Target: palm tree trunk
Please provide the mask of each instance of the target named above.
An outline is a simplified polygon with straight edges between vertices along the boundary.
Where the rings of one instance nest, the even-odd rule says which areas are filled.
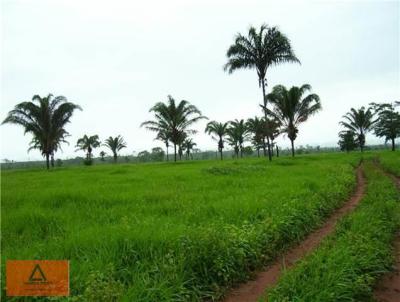
[[[267,154],[266,151],[266,144],[265,137],[263,137],[263,151],[265,158]]]
[[[277,145],[276,146],[276,156],[279,157],[279,149]]]
[[[175,142],[174,144],[174,160],[176,163],[177,159],[176,146]]]
[[[294,144],[294,140],[291,140],[291,145],[292,153],[292,157],[296,156],[295,155]]]
[[[117,160],[117,155],[115,152],[113,156],[114,157],[114,161],[116,164]]]
[[[257,154],[259,158],[260,156],[260,148],[257,148]]]
[[[392,143],[392,149],[390,150],[395,151],[395,139],[393,138],[391,139]]]
[[[55,155],[51,154],[51,167],[54,168],[54,156]]]
[[[167,161],[169,161],[168,147],[167,145],[166,149]]]
[[[48,171],[50,167],[49,160],[49,154],[46,154],[46,163],[47,169]]]
[[[223,160],[223,152],[221,148],[219,152],[220,152],[220,159]]]
[[[265,93],[265,82],[264,78],[261,79],[262,87],[263,99],[263,103],[265,108],[264,109],[264,113],[265,119],[267,122],[267,109],[266,111],[267,103]],[[270,146],[269,138],[267,135],[267,143],[268,153],[269,161],[272,161],[271,149]]]

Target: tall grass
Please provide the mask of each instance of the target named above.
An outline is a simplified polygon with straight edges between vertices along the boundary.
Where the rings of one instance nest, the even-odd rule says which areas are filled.
[[[394,233],[400,226],[400,196],[391,180],[368,163],[365,167],[368,184],[366,195],[357,209],[342,220],[337,227],[335,234],[324,241],[320,248],[304,259],[293,269],[286,272],[277,285],[268,293],[268,301],[367,301],[371,300],[372,287],[375,281],[380,275],[389,270],[393,260],[391,248],[391,243]]]
[[[400,177],[400,151],[387,151],[385,152],[380,152],[378,155],[379,161],[386,171],[392,173],[398,177]]]
[[[189,162],[182,164],[152,164],[79,167],[64,167],[50,172],[36,170],[2,171],[2,264],[7,259],[71,259],[71,291],[74,301],[198,301],[204,299],[218,299],[232,284],[248,278],[253,270],[271,260],[281,251],[301,239],[319,224],[335,208],[341,205],[355,186],[354,166],[359,162],[359,155],[331,154],[329,155],[305,156],[293,159],[281,158],[269,165],[263,158],[221,162],[215,161]]]

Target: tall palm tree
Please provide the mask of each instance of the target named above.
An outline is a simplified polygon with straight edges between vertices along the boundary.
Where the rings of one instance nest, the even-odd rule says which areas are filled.
[[[239,120],[235,119],[235,120],[230,122],[230,125],[228,129],[228,142],[229,142],[232,147],[233,145],[237,158],[240,150],[240,154],[242,158],[243,156],[243,147],[244,142],[248,139],[248,130],[246,124],[243,119]]]
[[[389,103],[382,103],[380,104],[374,103],[369,104],[373,106],[374,112],[378,117],[373,127],[374,133],[377,137],[381,137],[385,138],[385,141],[391,141],[392,151],[395,151],[395,142],[396,138],[400,137],[400,113],[395,110],[396,102],[395,104]]]
[[[361,152],[363,152],[365,144],[365,136],[369,131],[373,129],[374,124],[373,115],[371,108],[362,107],[357,110],[353,108],[349,109],[351,110],[343,116],[344,120],[339,123],[348,130],[353,132],[357,134],[357,139]]]
[[[101,143],[99,139],[99,136],[97,135],[90,136],[84,135],[82,138],[78,139],[77,144],[76,143],[77,150],[82,150],[87,152],[86,156],[87,160],[91,160],[92,156],[92,152],[95,148],[99,147]]]
[[[266,75],[268,68],[272,66],[287,62],[292,63],[300,63],[293,50],[289,39],[276,27],[270,27],[263,23],[258,31],[252,26],[249,28],[247,36],[238,33],[235,38],[234,44],[229,47],[227,54],[228,61],[223,68],[230,73],[238,69],[256,69],[258,77],[259,85],[262,89],[262,101],[265,119],[267,119],[267,102],[265,88],[267,84]],[[271,161],[272,157],[269,139],[267,136],[269,160]]]
[[[113,154],[114,162],[116,162],[117,161],[118,153],[120,150],[127,147],[126,143],[123,138],[123,137],[119,135],[114,138],[110,136],[109,138],[105,140],[104,146],[108,147],[112,152]]]
[[[197,131],[188,128],[201,119],[207,119],[196,106],[192,105],[187,100],[181,100],[177,105],[174,99],[169,95],[167,103],[160,102],[155,104],[149,111],[154,113],[155,119],[142,123],[141,126],[145,126],[149,130],[159,133],[162,131],[166,131],[169,136],[169,140],[174,146],[174,159],[176,162],[177,156],[177,147],[179,142],[183,142],[182,137],[183,133],[192,134]]]
[[[46,164],[48,170],[50,166],[49,161],[50,157],[54,158],[55,152],[60,148],[62,143],[66,142],[65,138],[70,134],[65,129],[66,124],[69,123],[74,111],[78,109],[81,110],[81,107],[68,101],[66,97],[62,96],[53,97],[50,93],[47,97],[41,97],[38,95],[33,96],[32,101],[23,102],[16,105],[14,109],[9,112],[2,124],[8,123],[20,125],[25,129],[25,134],[29,133],[33,135],[29,150],[34,149],[38,149],[46,159]]]
[[[182,146],[186,153],[186,158],[189,159],[190,159],[191,154],[191,150],[197,145],[191,138],[186,138]]]
[[[257,117],[251,118],[249,118],[246,123],[246,128],[247,126],[248,131],[252,133],[252,142],[257,151],[258,156],[259,158],[259,151],[262,147],[264,151],[264,155],[266,155],[266,148],[265,144],[266,130],[265,120],[256,116]]]
[[[223,159],[224,137],[228,134],[227,129],[228,131],[228,123],[219,123],[215,121],[212,121],[208,123],[206,127],[205,132],[210,135],[215,135],[219,138],[213,137],[213,139],[218,141],[218,150],[220,154],[220,159],[223,160]]]
[[[316,94],[310,94],[304,97],[305,93],[311,90],[311,85],[305,84],[300,87],[293,86],[288,90],[285,86],[281,85],[274,86],[271,93],[266,96],[266,97],[273,107],[273,111],[267,109],[268,114],[281,123],[284,131],[288,136],[291,142],[292,154],[294,158],[294,141],[297,137],[299,123],[300,124],[307,121],[309,117],[321,110],[320,97]]]

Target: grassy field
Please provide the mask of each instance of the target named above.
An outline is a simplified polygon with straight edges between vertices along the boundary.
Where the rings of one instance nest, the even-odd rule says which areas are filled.
[[[379,162],[385,170],[399,177],[400,177],[400,151],[395,151],[397,152],[380,152],[378,158],[379,158]]]
[[[64,167],[49,172],[44,170],[2,171],[1,195],[2,199],[2,264],[8,259],[71,259],[71,291],[75,301],[193,301],[219,297],[231,285],[249,277],[253,269],[269,261],[279,252],[298,241],[318,225],[351,194],[355,184],[354,168],[360,160],[360,153],[311,155],[294,158],[280,158],[270,164],[264,159],[250,159],[234,161],[202,161],[178,163],[114,165],[85,167]]]

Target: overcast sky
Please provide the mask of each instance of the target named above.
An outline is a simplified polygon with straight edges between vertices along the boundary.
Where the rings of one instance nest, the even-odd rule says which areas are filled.
[[[400,1],[298,1],[294,2],[280,1],[111,1],[2,0],[2,15],[1,120],[19,102],[30,100],[33,95],[63,95],[83,108],[83,112],[76,112],[66,128],[70,133],[69,142],[56,157],[66,158],[85,155],[81,152],[74,152],[77,139],[85,134],[98,134],[101,139],[121,134],[129,145],[121,153],[128,154],[163,145],[154,140],[154,134],[138,127],[142,122],[152,117],[148,110],[156,102],[166,100],[169,94],[178,100],[185,99],[195,105],[211,120],[225,121],[262,115],[258,104],[262,99],[255,71],[243,70],[230,75],[223,71],[227,50],[237,32],[245,33],[250,25],[258,26],[263,23],[279,27],[290,39],[295,52],[302,64],[285,64],[271,68],[267,73],[268,91],[277,83],[289,86],[309,83],[321,99],[323,111],[301,126],[296,145],[336,145],[340,118],[352,107],[359,107],[372,102],[392,102],[400,99],[399,51]],[[30,135],[23,135],[23,128],[13,125],[2,125],[1,130],[1,159],[24,160],[41,159],[39,151],[27,152]],[[201,150],[216,149],[216,143],[204,133],[205,121],[195,125],[199,132],[194,138]],[[283,147],[289,146],[288,138],[282,137],[278,142]],[[369,143],[380,141],[371,135],[366,138]]]

